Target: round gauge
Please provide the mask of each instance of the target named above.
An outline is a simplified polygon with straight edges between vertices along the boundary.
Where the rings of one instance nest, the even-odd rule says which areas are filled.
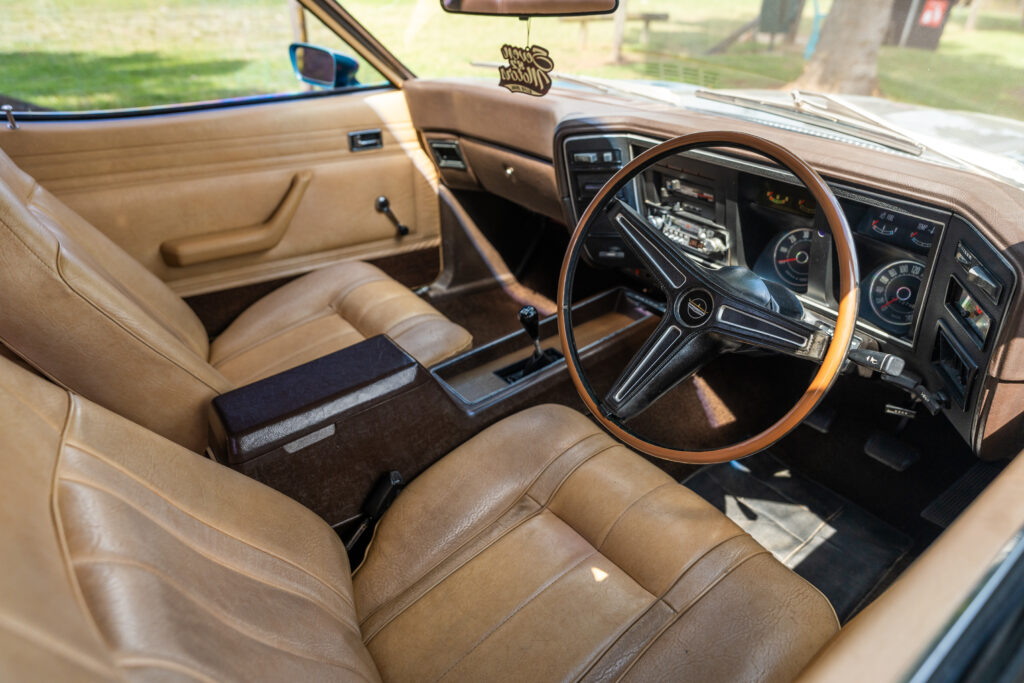
[[[910,239],[912,243],[922,248],[927,249],[931,247],[935,229],[934,224],[923,222],[919,222],[915,228],[911,230]]]
[[[807,229],[794,229],[784,234],[777,242],[773,254],[773,261],[776,272],[783,282],[790,287],[800,289],[806,288],[808,277],[811,243],[811,231]]]
[[[899,260],[884,266],[874,273],[869,282],[869,299],[872,310],[883,322],[896,327],[909,327],[913,318],[915,304],[922,281],[925,266],[917,261],[909,260]]]
[[[890,213],[882,213],[871,220],[870,226],[873,231],[880,235],[888,237],[894,235],[898,229],[898,227],[895,222],[895,215]]]

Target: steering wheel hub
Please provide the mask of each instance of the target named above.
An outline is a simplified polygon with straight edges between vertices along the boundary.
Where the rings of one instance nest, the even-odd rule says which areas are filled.
[[[681,323],[692,328],[699,327],[710,321],[713,311],[714,298],[710,292],[702,288],[694,288],[684,294],[679,300],[677,306],[677,315]]]

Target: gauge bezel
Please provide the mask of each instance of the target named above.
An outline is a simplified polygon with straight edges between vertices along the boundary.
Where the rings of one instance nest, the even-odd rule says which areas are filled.
[[[786,231],[777,237],[771,250],[771,257],[773,268],[783,285],[801,292],[805,292],[807,288],[809,279],[810,255],[810,250],[812,235],[812,228],[798,227]],[[803,283],[794,283],[789,280],[779,267],[778,258],[778,252],[783,243],[791,234],[803,232],[808,233],[807,241],[808,243],[808,274],[806,275]]]
[[[868,279],[867,296],[871,310],[882,324],[900,328],[910,328],[917,313],[917,309],[925,283],[925,277],[927,270],[927,265],[919,260],[905,258],[886,263],[876,269]],[[887,318],[878,308],[876,304],[873,291],[877,279],[888,270],[902,264],[907,264],[920,267],[919,283],[912,309],[910,318],[906,323],[895,322]]]

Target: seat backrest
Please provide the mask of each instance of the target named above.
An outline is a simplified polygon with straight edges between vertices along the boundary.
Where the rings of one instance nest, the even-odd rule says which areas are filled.
[[[50,378],[100,404],[196,451],[205,448],[207,438],[206,409],[211,397],[232,387],[208,362],[209,343],[202,324],[181,298],[98,230],[19,169],[7,155],[0,151],[0,288],[3,303],[0,307],[0,340]]]
[[[315,514],[285,496],[141,428],[0,358],[0,461],[6,485],[0,499],[0,555],[5,559],[0,578],[0,680],[122,680],[126,678],[214,680],[380,680],[376,667],[363,644],[355,613],[347,554],[337,535]]]

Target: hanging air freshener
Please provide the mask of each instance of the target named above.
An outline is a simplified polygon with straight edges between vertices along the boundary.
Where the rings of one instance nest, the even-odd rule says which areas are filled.
[[[547,49],[536,45],[530,45],[530,23],[527,19],[527,46],[522,48],[507,44],[502,46],[501,55],[509,64],[499,66],[500,86],[514,93],[520,93],[539,97],[545,95],[550,89],[552,82],[550,74],[554,67],[554,63]]]

